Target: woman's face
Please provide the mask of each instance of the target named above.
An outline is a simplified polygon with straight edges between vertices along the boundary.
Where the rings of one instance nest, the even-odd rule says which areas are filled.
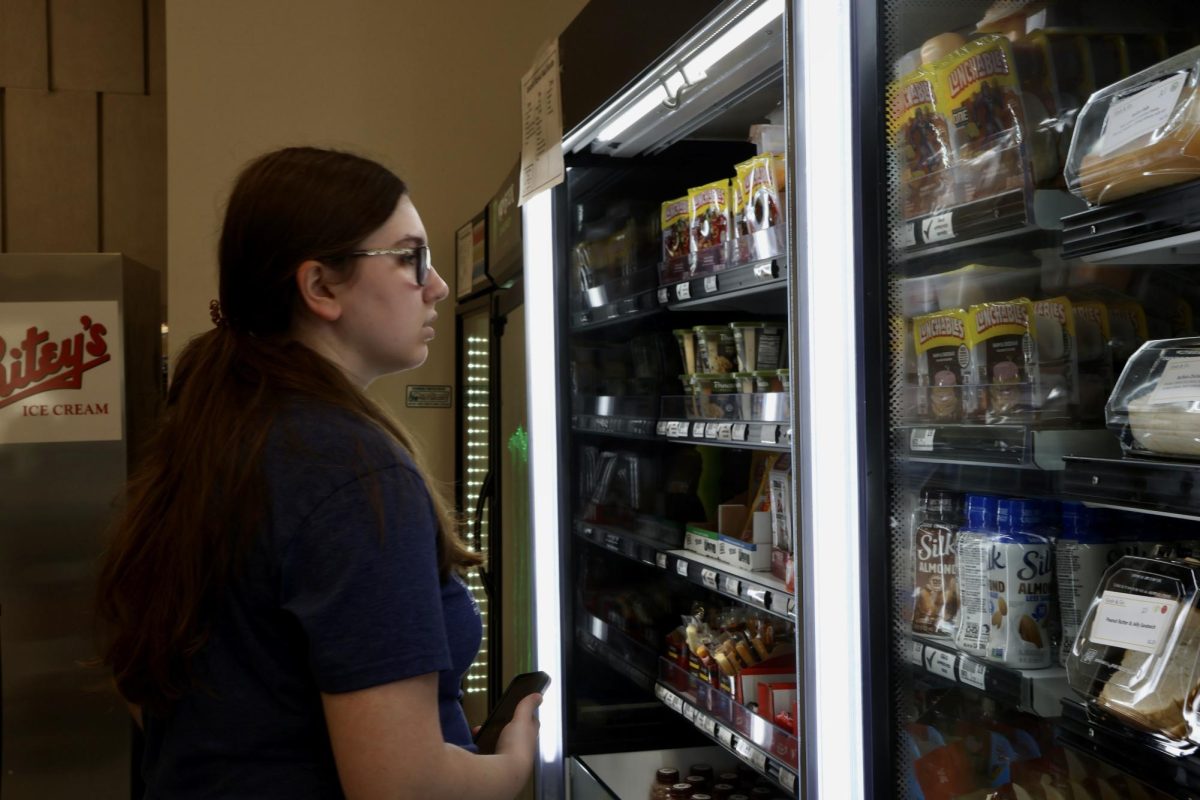
[[[365,384],[382,375],[420,366],[427,359],[429,342],[434,338],[435,305],[448,296],[448,286],[431,266],[423,286],[418,284],[416,259],[394,255],[357,256],[356,268],[350,279],[340,286],[343,312],[338,322],[348,369]],[[408,196],[402,196],[389,220],[359,243],[358,250],[415,248],[427,244],[426,232],[417,211]]]

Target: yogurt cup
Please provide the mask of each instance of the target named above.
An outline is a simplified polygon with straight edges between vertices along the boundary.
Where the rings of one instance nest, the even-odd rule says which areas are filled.
[[[734,336],[739,371],[773,370],[781,368],[786,364],[786,338],[784,324],[776,322],[733,322],[729,326]]]
[[[689,377],[696,372],[696,340],[693,329],[688,328],[683,329],[675,329],[673,333],[676,339],[680,349],[681,359],[685,372]]]
[[[701,325],[694,328],[696,343],[696,372],[709,374],[734,372],[737,367],[737,350],[733,332],[727,325]]]

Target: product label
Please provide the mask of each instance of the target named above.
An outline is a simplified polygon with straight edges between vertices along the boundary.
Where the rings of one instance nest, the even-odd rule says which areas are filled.
[[[1103,594],[1092,624],[1090,638],[1092,642],[1129,649],[1153,655],[1157,652],[1169,634],[1179,605],[1178,601],[1106,590]]]
[[[1097,148],[1097,154],[1106,155],[1141,137],[1151,133],[1168,122],[1175,108],[1188,77],[1188,72],[1184,71],[1171,76],[1145,89],[1114,101],[1107,110],[1100,144]]]
[[[1154,389],[1151,393],[1148,402],[1153,405],[1200,400],[1200,358],[1168,358],[1163,370]]]
[[[956,526],[926,522],[918,526],[914,532],[915,602],[912,627],[915,632],[928,634],[953,633],[957,620],[960,603],[955,561],[957,530]]]
[[[1062,633],[1059,661],[1063,663],[1071,650],[1093,596],[1110,564],[1122,555],[1121,548],[1111,544],[1084,544],[1070,539],[1060,539],[1055,551],[1056,573]]]
[[[986,536],[981,533],[961,531],[958,542],[957,564],[960,599],[960,616],[955,640],[958,647],[965,652],[979,656],[986,655],[990,632],[990,621],[992,613],[989,603],[988,562],[990,543]]]
[[[1052,550],[1049,542],[1024,544],[991,542],[988,557],[989,609],[991,622],[987,659],[1019,668],[1037,668],[1049,666],[1053,658],[1047,626],[1052,598],[1053,574]]]

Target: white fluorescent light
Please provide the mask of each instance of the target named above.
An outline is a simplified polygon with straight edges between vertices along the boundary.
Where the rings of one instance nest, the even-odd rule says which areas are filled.
[[[652,90],[640,99],[631,107],[622,113],[611,123],[601,130],[597,136],[597,141],[606,142],[613,140],[661,104],[667,99],[667,91],[661,84],[655,86]]]
[[[689,83],[695,83],[706,77],[708,69],[733,51],[776,18],[782,15],[784,8],[784,0],[768,0],[732,26],[690,59],[683,67],[683,73]]]
[[[540,729],[539,744],[543,768],[561,767],[563,732],[563,682],[562,638],[560,628],[559,539],[558,432],[557,381],[552,367],[548,378],[530,373],[527,387],[529,423],[530,505],[533,528],[534,598],[536,661],[538,668],[550,674],[559,684],[548,691],[539,710]],[[554,365],[558,363],[554,320],[553,229],[551,191],[544,191],[527,201],[523,207],[524,268],[526,276],[526,342],[527,364]]]

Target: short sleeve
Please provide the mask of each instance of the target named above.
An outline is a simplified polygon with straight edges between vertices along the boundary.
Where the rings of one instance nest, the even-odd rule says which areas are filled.
[[[307,639],[309,661],[318,689],[330,693],[352,691],[450,668],[451,657],[444,626],[437,559],[436,526],[429,495],[422,481],[406,465],[396,465],[367,474],[342,486],[319,503],[288,543],[281,573],[282,608],[296,617]]]

